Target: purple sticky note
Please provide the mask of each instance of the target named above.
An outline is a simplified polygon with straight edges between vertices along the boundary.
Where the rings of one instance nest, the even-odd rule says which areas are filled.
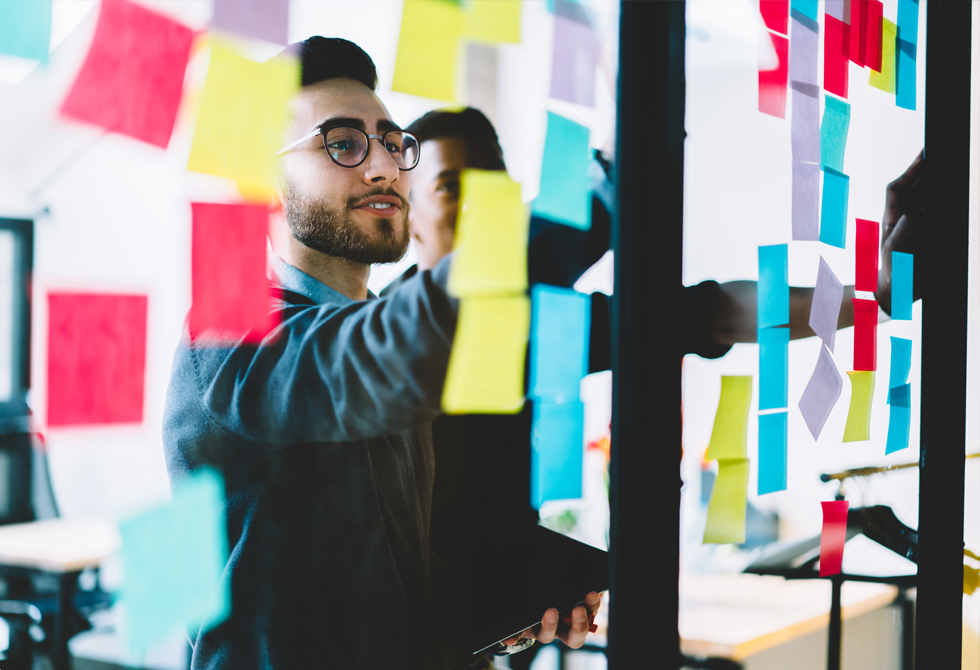
[[[831,354],[825,346],[821,346],[820,354],[814,371],[799,402],[799,407],[805,422],[814,439],[818,439],[821,432],[842,391],[843,381]]]
[[[819,193],[820,189],[819,172],[819,165],[815,163],[798,163],[794,162],[792,166],[792,240],[817,241],[819,237]]]
[[[816,22],[811,24],[802,22],[798,19],[799,14],[794,14],[791,22],[789,76],[790,81],[810,85],[816,87],[818,83],[818,61],[819,35]]]
[[[822,256],[819,265],[817,278],[811,303],[811,309],[809,319],[809,326],[823,341],[832,353],[834,347],[841,304],[843,297],[843,286]]]
[[[288,44],[288,20],[289,4],[288,0],[215,0],[211,27],[215,30],[231,33],[283,45]]]
[[[792,161],[802,163],[820,163],[820,119],[819,90],[815,85],[803,84],[791,81],[792,91],[791,133]]]
[[[552,70],[550,97],[590,107],[594,107],[595,76],[599,50],[598,41],[592,27],[560,15],[555,15]]]

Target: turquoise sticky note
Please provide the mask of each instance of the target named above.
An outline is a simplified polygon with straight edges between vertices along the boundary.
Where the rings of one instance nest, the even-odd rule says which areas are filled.
[[[220,474],[205,468],[175,487],[172,502],[120,523],[124,580],[120,595],[126,606],[128,641],[135,654],[143,653],[149,645],[181,631],[212,627],[226,619],[230,611],[230,581],[221,578],[229,556],[224,511],[224,486]]]
[[[820,233],[819,238],[820,242],[843,249],[845,245],[846,222],[848,203],[849,177],[833,169],[825,168],[822,194]]]
[[[788,434],[787,421],[788,413],[784,411],[768,414],[759,414],[758,487],[758,495],[786,490],[787,472],[787,448]]]
[[[887,404],[903,407],[911,407],[911,384],[903,384],[903,385],[891,388],[889,390],[887,398]]]
[[[789,320],[788,252],[786,244],[780,245],[760,246],[758,251],[759,277],[757,291],[758,329],[787,325]]]
[[[850,103],[835,97],[828,95],[825,98],[825,108],[820,130],[821,165],[824,169],[830,168],[839,172],[843,172],[844,157],[850,118]]]
[[[588,372],[589,330],[591,320],[590,297],[577,291],[540,284],[532,286],[531,295],[532,300],[530,396],[536,399],[559,403],[578,401],[581,380]]]
[[[813,21],[818,21],[818,4],[817,0],[792,0],[791,5],[791,12],[796,12],[805,16]]]
[[[3,0],[0,4],[0,53],[47,62],[50,42],[52,5],[51,0]]]
[[[891,310],[891,316],[893,320],[911,320],[912,316],[914,259],[912,254],[893,251],[891,267],[892,283]]]
[[[896,107],[915,111],[916,105],[916,57],[917,45],[900,38],[898,44],[896,75]],[[902,34],[900,29],[899,34]]]
[[[905,385],[907,383],[911,365],[912,341],[908,339],[891,336],[890,374],[889,379],[889,389],[891,389]]]
[[[907,406],[903,406],[899,404],[892,404],[889,408],[889,421],[886,444],[886,455],[907,448],[909,444],[911,408]]]
[[[584,406],[579,401],[559,404],[541,401],[534,403],[532,431],[531,506],[538,510],[545,501],[582,497],[582,477],[584,453]]]
[[[915,45],[917,44],[919,9],[919,0],[898,0],[897,15],[897,22],[900,32],[899,37],[909,43]]]
[[[786,408],[788,404],[788,356],[789,328],[763,328],[758,331],[758,338],[760,349],[760,365],[759,410]]]
[[[588,174],[588,169],[591,158],[589,146],[590,132],[588,128],[556,114],[549,112],[542,165],[539,194],[532,206],[533,214],[580,229],[588,229],[591,225],[591,195]]]

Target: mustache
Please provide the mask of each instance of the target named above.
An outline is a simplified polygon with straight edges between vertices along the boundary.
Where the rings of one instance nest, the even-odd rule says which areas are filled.
[[[367,198],[378,196],[391,196],[398,199],[403,210],[407,213],[410,206],[406,198],[405,198],[390,188],[378,187],[367,192],[348,198],[346,205],[348,209],[352,209],[359,202]]]

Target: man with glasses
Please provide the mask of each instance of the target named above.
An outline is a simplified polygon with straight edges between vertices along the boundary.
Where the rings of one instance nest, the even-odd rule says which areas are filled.
[[[373,61],[357,46],[344,40],[313,37],[294,47],[302,61],[302,87],[291,103],[291,119],[280,156],[280,211],[269,226],[278,326],[258,344],[218,342],[185,333],[175,355],[164,420],[164,439],[169,477],[176,482],[200,467],[217,468],[225,479],[230,557],[223,577],[231,582],[232,604],[229,619],[210,630],[193,631],[192,668],[446,668],[440,628],[434,612],[429,563],[429,533],[434,467],[430,422],[440,413],[440,399],[458,307],[445,290],[450,259],[417,274],[384,300],[373,299],[366,287],[371,265],[399,260],[408,248],[410,175],[420,156],[417,138],[397,127],[375,92],[377,77]],[[529,635],[548,641],[557,634],[570,647],[581,647],[588,631],[588,613],[599,609],[596,593],[573,610],[571,627],[559,626],[557,609],[549,609]]]

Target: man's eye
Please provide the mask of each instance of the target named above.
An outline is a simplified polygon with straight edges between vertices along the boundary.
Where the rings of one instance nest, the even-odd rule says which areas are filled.
[[[452,181],[450,182],[444,182],[439,185],[436,189],[437,193],[441,193],[454,196],[458,195],[459,189],[459,181]]]
[[[347,153],[353,151],[353,143],[346,140],[339,140],[327,144],[331,152],[334,155]]]
[[[386,148],[389,153],[396,154],[401,152],[401,147],[399,144],[391,142],[386,143]]]

